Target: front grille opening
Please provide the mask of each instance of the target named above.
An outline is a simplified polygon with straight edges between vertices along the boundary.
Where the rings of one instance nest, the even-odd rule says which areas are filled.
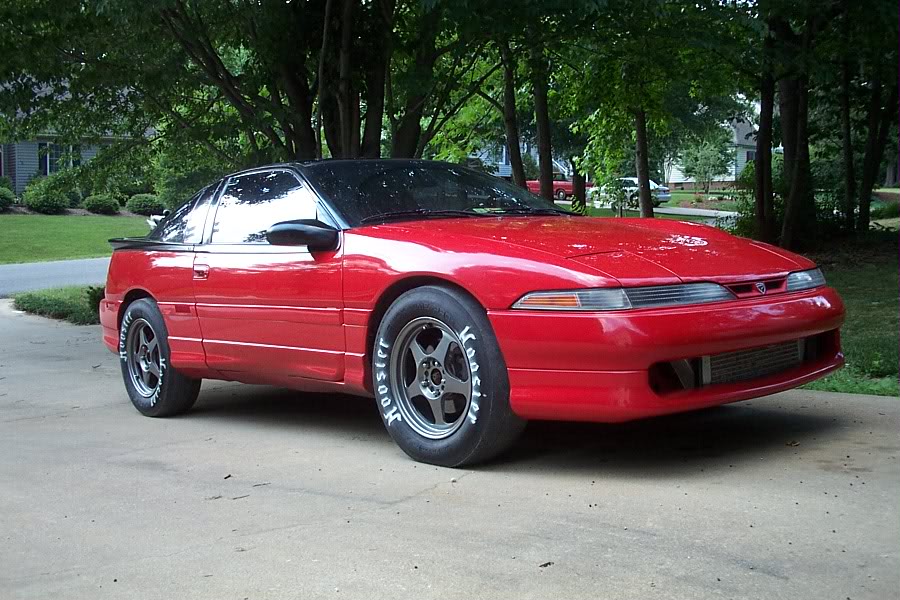
[[[734,295],[740,298],[751,297],[784,292],[786,289],[786,277],[766,280],[731,284],[725,285]]]
[[[649,385],[654,392],[661,395],[703,387],[749,381],[779,374],[801,365],[818,361],[822,357],[836,352],[839,343],[837,330],[810,337],[757,348],[680,360],[655,363],[648,371]]]

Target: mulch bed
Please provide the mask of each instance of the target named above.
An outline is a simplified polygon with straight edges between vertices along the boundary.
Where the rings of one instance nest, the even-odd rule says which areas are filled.
[[[99,215],[88,211],[82,208],[71,208],[63,211],[60,215],[65,216],[99,216],[122,217],[136,217],[142,216],[128,211],[123,208],[115,215]],[[43,214],[31,210],[24,206],[20,205],[13,205],[6,210],[7,214],[36,215]]]

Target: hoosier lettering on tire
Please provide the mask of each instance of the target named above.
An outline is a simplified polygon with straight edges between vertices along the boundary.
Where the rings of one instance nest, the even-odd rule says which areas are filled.
[[[385,426],[396,443],[413,459],[444,466],[455,467],[484,461],[501,452],[511,444],[524,426],[524,421],[515,416],[509,406],[509,386],[505,364],[483,309],[470,297],[453,289],[436,286],[425,286],[404,293],[388,309],[377,332],[373,352],[373,386]]]

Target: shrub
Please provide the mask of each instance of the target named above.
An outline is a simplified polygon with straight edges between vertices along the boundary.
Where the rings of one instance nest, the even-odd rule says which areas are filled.
[[[118,213],[120,205],[116,199],[111,194],[97,194],[87,197],[83,202],[83,207],[90,212],[98,214],[103,214],[110,215]]]
[[[13,192],[13,186],[12,181],[9,177],[3,176],[0,179],[0,187],[8,190]]]
[[[0,212],[1,212],[7,209],[13,204],[15,203],[15,194],[10,190],[4,187],[0,187]]]
[[[105,297],[105,286],[87,286],[85,292],[87,303],[91,310],[99,322],[100,303]]]
[[[870,215],[872,219],[884,219],[900,217],[900,203],[894,202],[882,202],[872,203]]]
[[[135,194],[127,202],[126,207],[129,211],[138,214],[148,216],[156,214],[163,214],[165,207],[161,200],[156,195],[150,194]]]
[[[102,287],[87,289],[81,286],[74,286],[21,293],[14,296],[14,305],[17,310],[57,319],[63,319],[75,324],[83,325],[99,323],[99,300],[96,295],[98,290],[103,291]]]
[[[45,214],[55,214],[62,213],[70,204],[69,198],[60,190],[54,185],[54,181],[50,178],[42,178],[35,178],[29,183],[22,195],[22,202],[25,206],[34,211]]]

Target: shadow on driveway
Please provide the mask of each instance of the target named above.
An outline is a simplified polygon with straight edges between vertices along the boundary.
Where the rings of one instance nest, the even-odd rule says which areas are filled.
[[[773,453],[797,452],[837,428],[847,427],[847,423],[826,407],[808,407],[783,395],[686,413],[617,424],[531,422],[515,445],[501,457],[474,469],[493,472],[517,472],[533,470],[588,475],[614,474],[620,477],[702,476],[703,472],[754,467]],[[227,385],[203,391],[196,407],[182,419],[224,419],[271,427],[295,429],[300,436],[305,431],[325,432],[365,439],[372,444],[391,444],[372,400],[344,395],[304,394],[288,390],[254,386]]]

